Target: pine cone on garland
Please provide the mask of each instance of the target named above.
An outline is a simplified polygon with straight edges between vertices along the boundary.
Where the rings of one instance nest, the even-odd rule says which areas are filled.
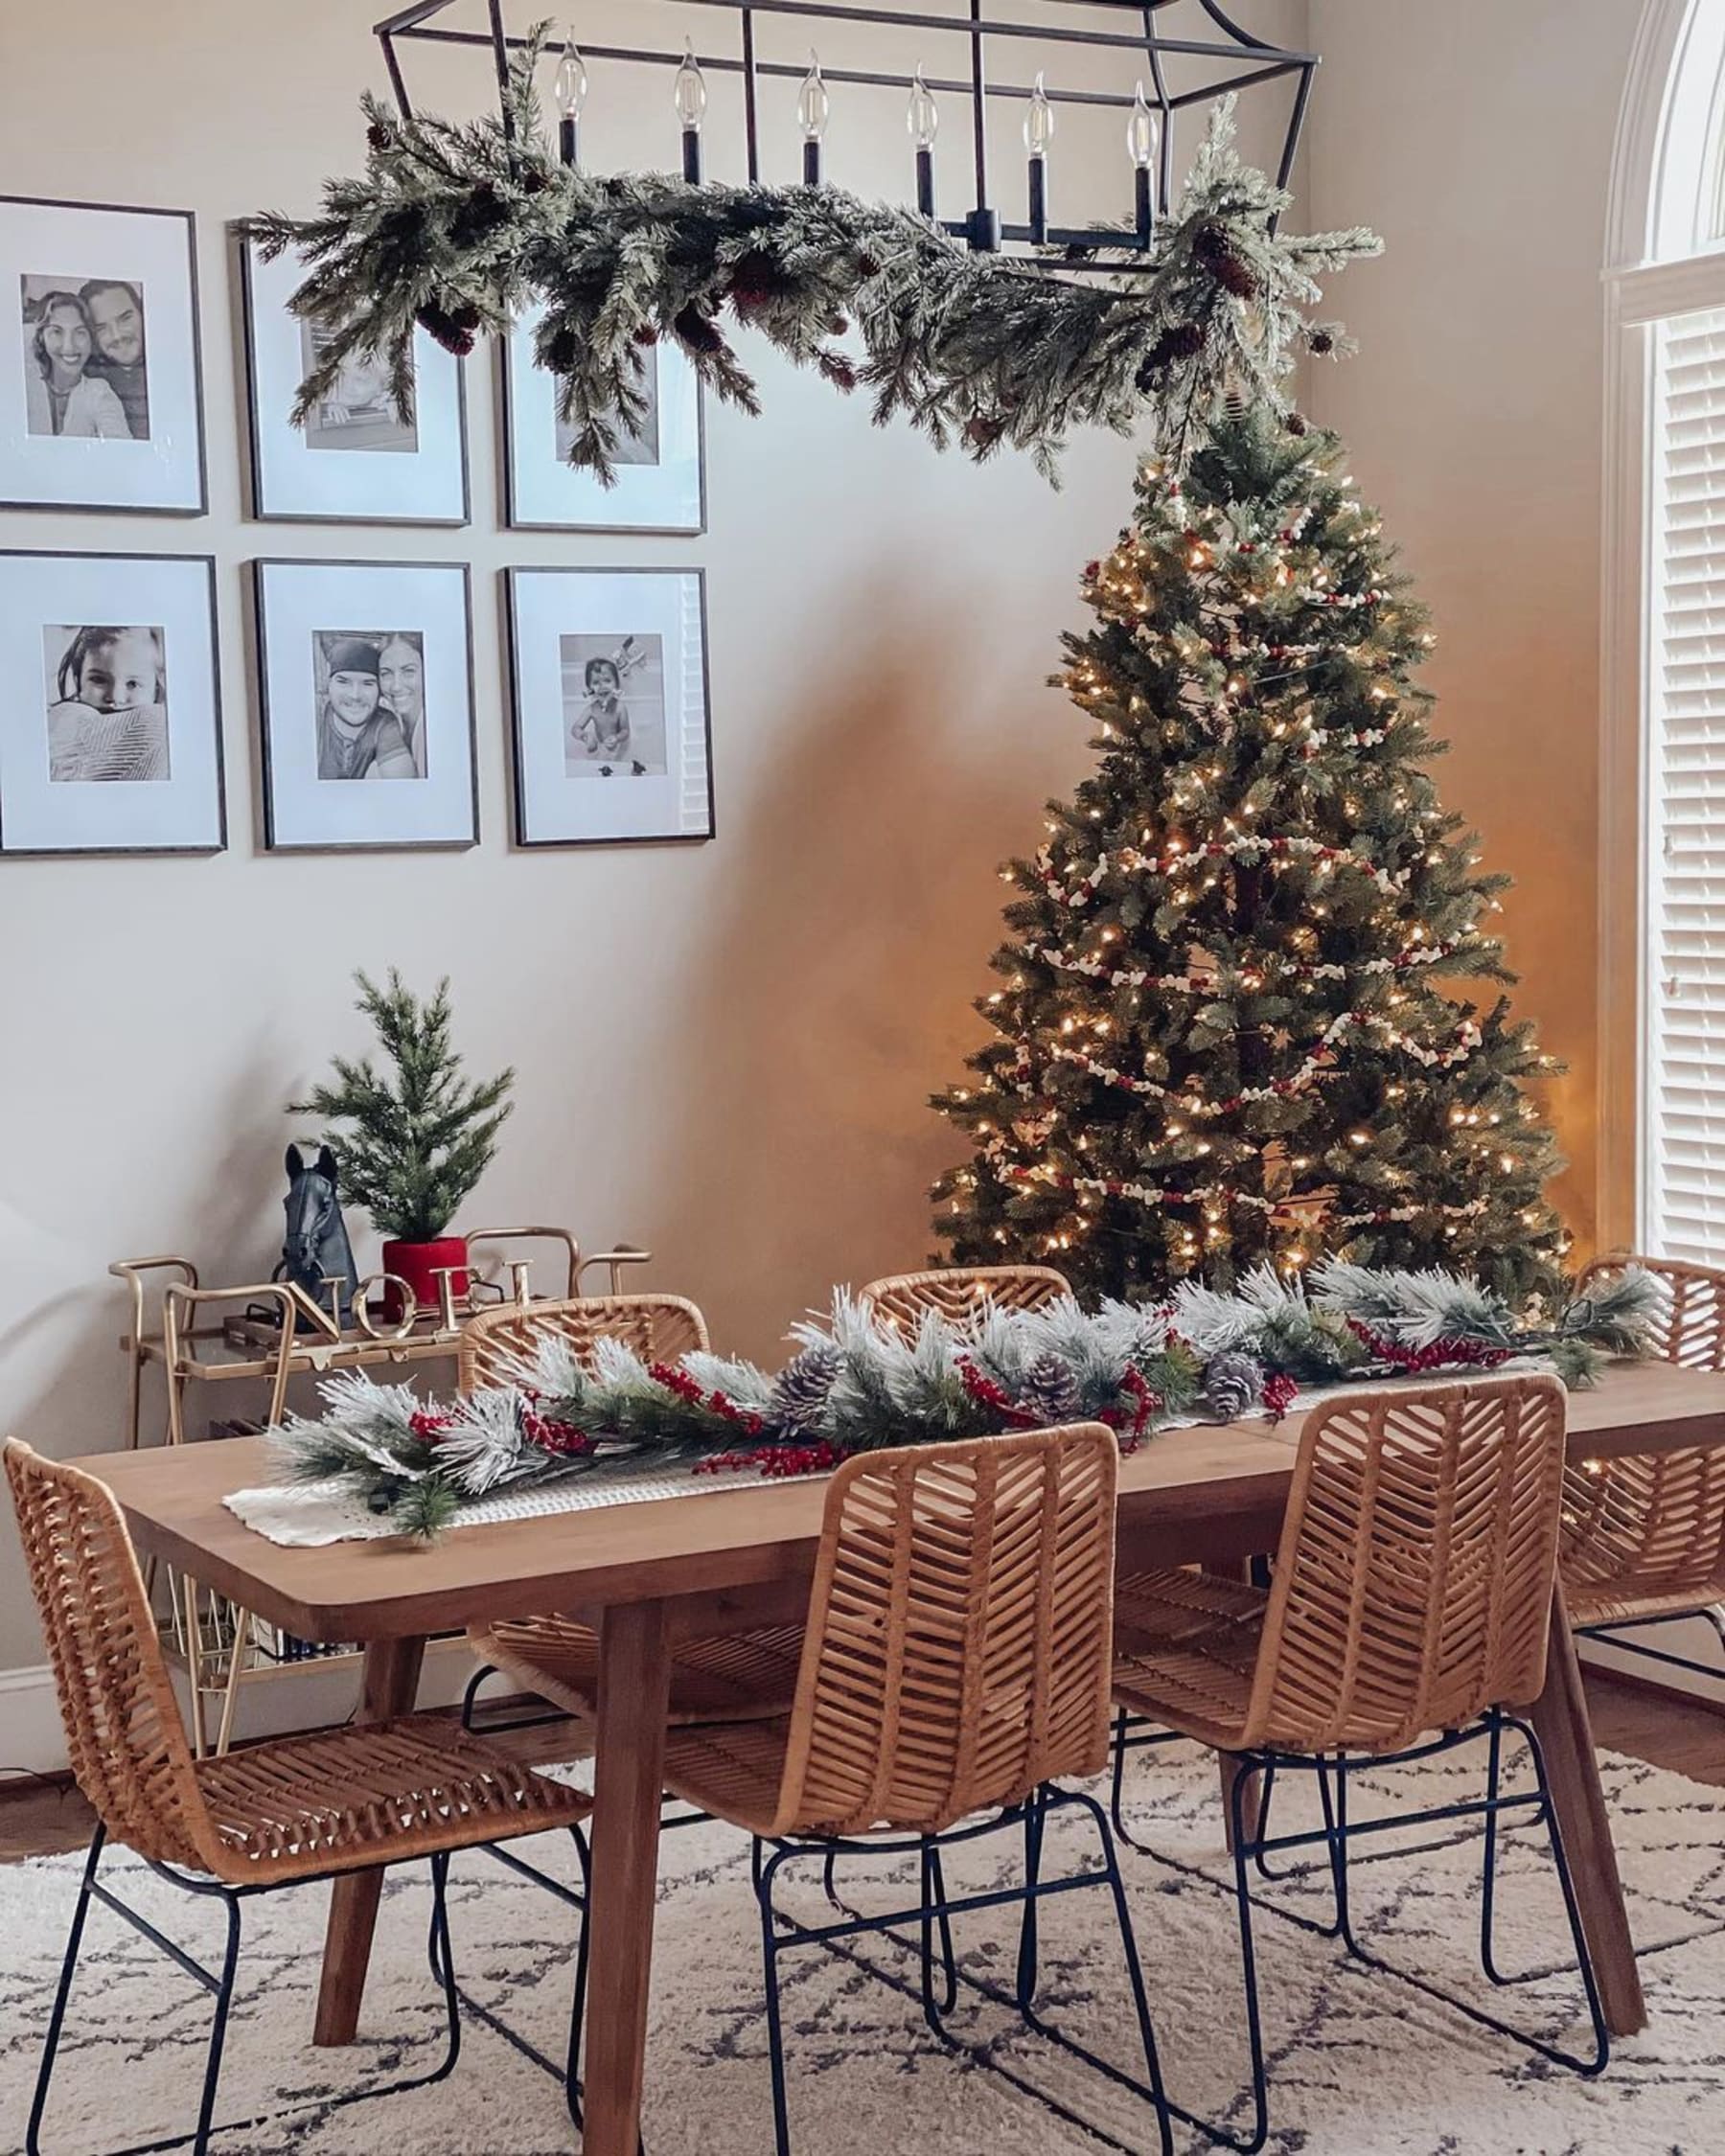
[[[966,423],[963,431],[965,442],[979,454],[985,453],[999,444],[1007,429],[1003,419],[978,413]]]
[[[523,193],[529,195],[538,195],[547,191],[553,184],[551,174],[540,165],[528,165],[519,172],[518,181]]]
[[[554,332],[545,348],[545,359],[552,372],[565,376],[573,372],[580,356],[580,341],[572,331],[565,327]]]
[[[674,318],[673,327],[679,339],[692,351],[706,356],[716,355],[725,349],[725,341],[710,317],[698,302],[689,302]]]
[[[1302,415],[1296,411],[1290,411],[1286,416],[1284,423],[1286,431],[1298,439],[1306,436],[1309,431],[1309,424]]]
[[[451,217],[449,230],[451,240],[458,247],[471,248],[481,244],[509,221],[510,206],[490,179],[480,179]]]
[[[1306,339],[1308,350],[1315,356],[1325,356],[1334,353],[1336,340],[1333,333],[1327,329],[1320,328],[1312,331]]]
[[[1258,291],[1257,280],[1236,251],[1231,238],[1225,228],[1216,224],[1204,224],[1193,238],[1193,256],[1214,280],[1234,296],[1243,299],[1255,298]]]
[[[1189,321],[1171,325],[1164,330],[1140,364],[1135,376],[1136,386],[1142,392],[1148,394],[1160,386],[1162,374],[1170,366],[1197,356],[1205,349],[1206,333],[1201,324]]]
[[[386,152],[395,147],[398,139],[395,127],[384,119],[380,118],[372,122],[367,127],[366,138],[369,148],[380,154]]]
[[[1068,1365],[1052,1351],[1041,1354],[1029,1364],[1016,1388],[1016,1405],[1042,1418],[1045,1427],[1054,1427],[1077,1417],[1080,1402],[1078,1384]]]
[[[859,376],[854,364],[845,355],[822,351],[816,357],[816,366],[822,378],[846,394],[853,392],[858,387]]]
[[[781,1370],[774,1381],[766,1417],[773,1427],[787,1433],[806,1436],[819,1434],[828,1397],[840,1365],[840,1353],[833,1342],[822,1341],[806,1347]]]
[[[470,356],[475,346],[475,332],[479,325],[480,317],[477,310],[466,304],[450,310],[436,301],[429,301],[418,310],[416,320],[444,350],[458,357]]]
[[[1252,1413],[1263,1400],[1266,1371],[1256,1358],[1243,1351],[1230,1350],[1213,1357],[1205,1369],[1204,1401],[1218,1422],[1230,1423]]]
[[[792,292],[794,285],[765,250],[751,249],[739,258],[732,270],[727,296],[739,317],[744,318]]]

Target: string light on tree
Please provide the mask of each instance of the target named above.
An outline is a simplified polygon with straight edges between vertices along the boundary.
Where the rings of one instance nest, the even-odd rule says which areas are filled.
[[[1265,1258],[1295,1274],[1332,1251],[1370,1264],[1463,1266],[1514,1295],[1548,1279],[1562,1241],[1542,1188],[1557,1162],[1552,1134],[1524,1089],[1550,1066],[1495,986],[1508,980],[1499,944],[1480,928],[1505,880],[1480,872],[1476,841],[1442,806],[1430,778],[1429,698],[1415,677],[1429,636],[1378,529],[1345,481],[1333,439],[1290,431],[1267,409],[1212,421],[1181,479],[1147,465],[1134,521],[1084,575],[1092,628],[1068,639],[1067,686],[1090,723],[1098,763],[1069,802],[1052,807],[1039,851],[1010,867],[1009,940],[994,960],[1003,982],[979,1003],[992,1030],[968,1085],[936,1100],[972,1141],[973,1157],[937,1186],[938,1221],[957,1259],[1057,1256],[1081,1292],[1157,1297],[1194,1271],[1226,1278]]]

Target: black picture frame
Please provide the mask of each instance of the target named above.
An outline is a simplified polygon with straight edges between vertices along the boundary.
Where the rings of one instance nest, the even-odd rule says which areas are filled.
[[[4,580],[4,563],[14,561],[58,561],[113,563],[150,567],[179,565],[201,566],[204,572],[204,604],[208,629],[212,804],[215,819],[215,837],[206,842],[131,845],[102,843],[85,846],[51,846],[10,843],[8,836],[8,790],[4,782],[4,755],[0,752],[0,860],[181,859],[214,858],[227,851],[229,843],[224,709],[222,697],[219,609],[216,556],[203,554],[122,553],[104,550],[0,547],[0,585]]]
[[[522,423],[513,384],[516,346],[528,333],[518,322],[507,334],[494,340],[497,385],[497,457],[503,526],[509,531],[544,534],[584,533],[597,537],[695,539],[708,536],[710,516],[707,452],[707,395],[700,375],[690,368],[695,396],[697,515],[693,522],[632,522],[600,516],[595,518],[537,516],[525,515],[518,494],[517,457]],[[626,467],[621,469],[619,486],[627,485]],[[615,500],[617,489],[605,497]]]
[[[191,407],[196,433],[196,501],[191,502],[66,500],[50,496],[0,497],[0,511],[46,510],[60,514],[201,516],[209,514],[208,442],[202,358],[201,297],[196,250],[196,213],[150,205],[99,202],[58,197],[0,194],[0,231],[8,212],[32,209],[86,213],[95,216],[161,218],[184,225]],[[9,309],[15,296],[8,291],[3,295]]]
[[[258,344],[263,304],[256,288],[255,243],[236,234],[232,250],[238,272],[239,333],[243,352],[244,435],[246,443],[246,509],[250,521],[314,526],[383,525],[391,528],[463,529],[472,524],[472,499],[466,363],[452,358],[461,497],[459,515],[396,515],[374,509],[325,512],[269,507],[267,502],[266,465],[261,429],[263,397]]]
[[[266,852],[295,855],[419,852],[455,853],[469,851],[480,844],[476,677],[473,648],[472,567],[470,562],[360,558],[259,557],[247,563],[251,621],[256,663],[263,847]],[[274,741],[270,689],[269,601],[267,586],[269,572],[321,571],[404,572],[459,575],[462,589],[465,663],[468,836],[452,837],[402,837],[310,839],[284,837],[277,796],[281,762]]]
[[[684,845],[708,843],[717,837],[711,681],[711,660],[705,568],[699,565],[664,564],[515,564],[502,569],[505,627],[504,638],[510,706],[509,737],[513,846],[518,850],[534,851],[613,845]],[[693,580],[701,648],[700,737],[705,775],[703,827],[698,830],[578,836],[530,837],[530,808],[523,748],[524,706],[520,640],[520,592],[526,580],[599,577]]]

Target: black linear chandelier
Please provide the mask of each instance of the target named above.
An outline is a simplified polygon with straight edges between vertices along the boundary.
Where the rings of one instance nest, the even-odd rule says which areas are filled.
[[[797,106],[804,183],[819,184],[832,84],[905,90],[918,210],[980,254],[1019,242],[1033,251],[1019,259],[1066,276],[1092,271],[1114,276],[1150,269],[1156,222],[1168,212],[1175,172],[1174,115],[1235,92],[1290,80],[1294,94],[1276,181],[1285,189],[1292,172],[1319,58],[1315,54],[1280,48],[1245,31],[1213,0],[1196,0],[1217,34],[1180,38],[1163,34],[1159,20],[1176,0],[1081,0],[1088,15],[1109,8],[1137,20],[1131,32],[1084,28],[1057,20],[1011,20],[983,12],[983,0],[966,0],[967,13],[944,15],[813,0],[678,0],[678,7],[704,7],[734,29],[733,50],[697,53],[692,40],[670,46],[566,43],[554,90],[564,161],[579,164],[581,118],[589,91],[588,62],[671,70],[684,179],[701,183],[708,74],[741,77],[747,175],[752,185],[762,180],[759,85],[766,80],[800,80]],[[1116,223],[1057,228],[1048,222],[1048,159],[1058,107],[1112,107],[1123,114],[1133,184],[1132,216]],[[929,75],[921,64],[886,70],[822,67],[812,51],[807,69],[757,56],[757,21],[766,16],[794,18],[815,34],[821,23],[872,26],[904,41],[962,40],[969,49],[962,73]],[[400,47],[411,41],[490,49],[507,133],[513,125],[507,93],[512,51],[527,49],[529,38],[508,32],[504,0],[487,0],[489,28],[464,31],[444,20],[457,0],[415,0],[375,26],[393,90],[403,118],[413,113]],[[1042,48],[1127,52],[1143,62],[1132,91],[1049,87],[1040,65],[1029,82],[994,78],[990,65],[1001,48],[1042,59]],[[934,148],[942,95],[963,98],[970,117],[973,203],[959,218],[938,215]],[[1022,222],[1003,218],[991,191],[987,118],[993,99],[1024,105],[1025,217]],[[1168,62],[1174,59],[1221,69],[1200,86],[1170,89]],[[1044,18],[1071,11],[1073,0],[1032,0]]]

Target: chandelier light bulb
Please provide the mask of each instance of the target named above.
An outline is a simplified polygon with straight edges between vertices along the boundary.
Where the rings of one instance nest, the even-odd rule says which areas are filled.
[[[907,126],[917,149],[927,150],[932,149],[939,124],[938,109],[935,101],[925,80],[923,70],[920,66],[916,70],[907,110]]]
[[[809,72],[801,85],[797,102],[797,117],[806,142],[818,143],[822,140],[830,118],[831,101],[820,71],[817,54],[811,48]]]
[[[685,132],[695,132],[700,129],[707,104],[707,87],[694,52],[692,40],[687,40],[683,59],[678,70],[674,86],[674,101],[677,113]]]
[[[1158,123],[1146,98],[1143,84],[1141,80],[1135,84],[1135,97],[1126,130],[1126,143],[1133,163],[1138,170],[1149,170],[1156,157],[1159,140]]]
[[[565,42],[556,75],[554,88],[555,102],[561,117],[571,120],[580,120],[588,90],[588,76],[584,59],[571,34]]]
[[[1045,158],[1055,131],[1055,115],[1053,106],[1046,92],[1044,72],[1038,70],[1023,130],[1025,148],[1032,156]]]

